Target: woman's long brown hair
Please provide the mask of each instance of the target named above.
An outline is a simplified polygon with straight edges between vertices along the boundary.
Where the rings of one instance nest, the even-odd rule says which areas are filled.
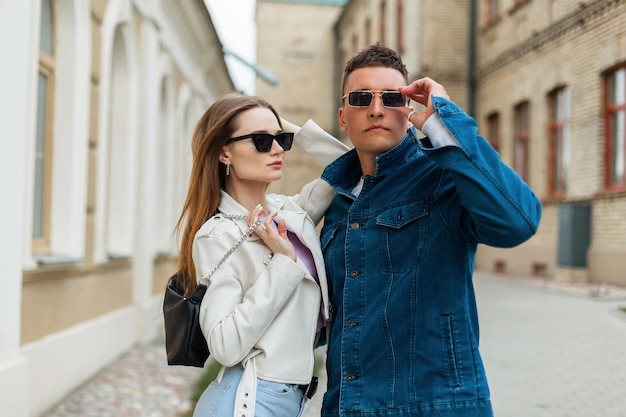
[[[197,280],[192,254],[193,243],[195,235],[204,223],[217,212],[220,200],[220,190],[225,188],[225,165],[219,162],[219,155],[229,139],[239,126],[239,115],[243,112],[258,107],[267,108],[273,112],[282,128],[279,116],[273,107],[263,99],[259,97],[230,94],[217,101],[207,109],[198,122],[193,134],[191,146],[192,152],[192,168],[187,195],[179,218],[175,228],[177,239],[180,243],[178,263],[178,268],[184,277],[185,295],[190,296],[196,288]]]

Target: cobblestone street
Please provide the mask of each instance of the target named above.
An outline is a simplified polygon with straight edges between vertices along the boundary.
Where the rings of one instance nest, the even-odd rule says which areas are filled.
[[[571,286],[532,279],[516,279],[476,274],[476,286],[481,324],[481,349],[489,378],[496,417],[626,417],[626,353],[626,315],[619,307],[626,307],[626,290],[607,287]],[[166,365],[163,341],[146,346],[137,346],[108,367],[43,417],[177,417],[189,409],[192,386],[202,373],[201,369]],[[322,393],[318,393],[307,405],[305,417],[318,417]],[[324,387],[325,379],[321,374],[320,387]]]
[[[167,366],[163,340],[146,346],[136,346],[89,381],[43,417],[177,417],[190,409],[190,393],[203,370],[199,368],[176,366]]]

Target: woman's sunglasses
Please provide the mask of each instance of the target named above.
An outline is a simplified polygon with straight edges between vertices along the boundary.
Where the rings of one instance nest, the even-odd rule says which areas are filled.
[[[342,97],[342,102],[348,96],[348,104],[353,107],[368,107],[371,105],[374,95],[380,95],[384,106],[394,108],[407,106],[408,99],[404,95],[397,91],[381,91],[359,90],[350,92]]]
[[[275,135],[267,133],[253,133],[228,139],[227,143],[231,143],[237,141],[250,138],[258,152],[269,152],[271,149],[275,139],[285,152],[286,151],[290,150],[292,146],[294,135],[292,132],[282,132]]]

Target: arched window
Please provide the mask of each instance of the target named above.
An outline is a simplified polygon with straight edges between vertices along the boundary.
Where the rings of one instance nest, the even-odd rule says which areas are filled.
[[[513,167],[523,180],[528,181],[528,168],[530,128],[529,111],[529,101],[525,101],[514,107],[514,162]]]
[[[622,66],[606,74],[605,79],[605,101],[604,108],[605,130],[605,187],[610,190],[621,189],[626,188],[626,66]]]
[[[159,255],[170,254],[172,250],[172,232],[177,219],[175,212],[179,206],[173,199],[176,182],[174,171],[174,157],[175,153],[174,142],[174,106],[172,81],[169,77],[164,77],[161,84],[160,106],[159,113],[159,131],[157,149],[156,184],[157,188],[154,220],[155,242],[155,253]]]
[[[487,117],[487,136],[486,138],[495,150],[499,152],[500,150],[500,116],[498,112],[492,112]]]
[[[381,44],[385,45],[386,43],[386,29],[387,11],[386,0],[382,0],[380,4],[380,16],[379,39],[381,43]]]
[[[141,176],[143,159],[139,158],[138,103],[139,82],[137,70],[139,62],[136,37],[132,25],[133,13],[131,1],[123,0],[114,0],[109,2],[100,27],[101,46],[100,63],[98,118],[96,140],[92,146],[92,153],[95,160],[95,186],[93,220],[93,240],[92,255],[94,264],[105,263],[111,260],[130,260],[135,252],[138,218],[144,214],[136,211],[141,195],[138,185]]]
[[[549,161],[548,168],[550,173],[549,182],[549,189],[551,194],[556,197],[563,196],[567,190],[567,183],[569,163],[570,135],[570,90],[565,87],[561,87],[554,90],[548,95],[549,113]]]
[[[106,254],[109,259],[127,259],[132,256],[134,245],[134,211],[136,200],[134,181],[136,177],[137,163],[135,151],[136,138],[133,134],[133,113],[130,108],[129,97],[133,87],[129,68],[127,44],[124,39],[123,25],[118,25],[114,32],[111,64],[110,71],[110,84],[108,108],[109,120],[109,129],[106,141],[108,145],[108,160],[105,165],[107,172],[106,219]]]
[[[39,64],[37,99],[36,132],[34,162],[34,184],[32,233],[33,253],[50,253],[50,222],[52,173],[53,125],[53,113],[55,62],[55,31],[54,6],[53,0],[41,0]]]
[[[396,51],[401,55],[405,52],[404,37],[404,0],[397,0],[396,9]]]
[[[500,0],[486,0],[486,25],[494,24],[500,17]]]
[[[28,182],[25,188],[28,213],[33,222],[26,225],[25,236],[31,244],[25,247],[25,268],[37,265],[81,262],[84,258],[85,251],[87,160],[88,148],[90,75],[91,53],[91,27],[89,3],[78,0],[41,0],[40,33],[37,90],[37,110],[31,122],[36,126],[34,139],[26,160]]]

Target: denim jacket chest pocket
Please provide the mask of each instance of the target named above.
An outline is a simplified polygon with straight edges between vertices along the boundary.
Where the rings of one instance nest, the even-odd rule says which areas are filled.
[[[380,261],[382,270],[391,273],[405,273],[411,271],[421,258],[427,234],[429,209],[428,201],[424,199],[389,208],[377,215],[375,219],[376,231],[369,242],[377,246],[380,253]]]

